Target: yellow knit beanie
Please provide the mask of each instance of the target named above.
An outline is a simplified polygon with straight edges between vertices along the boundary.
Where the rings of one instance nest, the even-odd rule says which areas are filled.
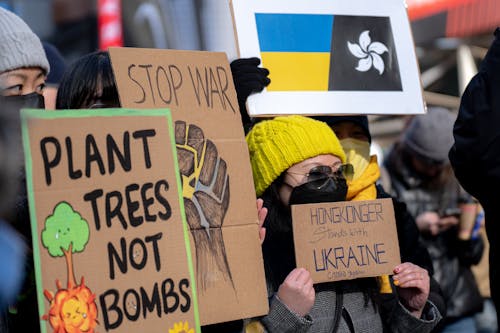
[[[256,124],[246,137],[250,155],[250,159],[257,196],[261,196],[264,192],[282,173],[295,164],[309,158],[324,154],[331,154],[340,158],[343,164],[346,160],[345,154],[336,136],[326,123],[302,116],[281,116],[270,120],[266,120]]]

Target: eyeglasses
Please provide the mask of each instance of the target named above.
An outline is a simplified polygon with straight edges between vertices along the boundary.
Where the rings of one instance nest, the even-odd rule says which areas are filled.
[[[295,175],[299,175],[304,176],[307,180],[307,182],[311,182],[321,180],[328,178],[344,178],[347,180],[352,180],[354,173],[354,169],[352,164],[342,164],[338,163],[329,166],[325,165],[316,166],[310,169],[308,173],[299,173],[287,171],[286,173]]]

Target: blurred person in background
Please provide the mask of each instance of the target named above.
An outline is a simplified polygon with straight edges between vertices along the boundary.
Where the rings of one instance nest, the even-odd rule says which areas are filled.
[[[45,106],[46,109],[53,110],[55,109],[57,92],[58,88],[66,67],[66,63],[64,59],[57,48],[53,45],[47,42],[42,42],[45,53],[50,65],[50,72],[47,77],[45,83],[45,87],[43,91]]]
[[[0,137],[5,140],[11,140],[7,147],[11,144],[16,148],[2,150],[2,159],[1,165],[13,164],[9,166],[9,174],[2,174],[2,181],[11,192],[2,192],[2,204],[6,204],[11,199],[16,205],[14,209],[9,209],[2,213],[1,218],[11,224],[24,238],[21,246],[19,242],[19,238],[4,222],[0,229],[2,251],[10,251],[6,254],[1,252],[0,264],[8,266],[1,269],[2,276],[11,279],[15,279],[14,283],[2,280],[2,288],[8,288],[5,302],[9,302],[8,312],[3,311],[2,321],[4,331],[17,332],[38,332],[39,328],[38,312],[34,279],[33,259],[30,252],[24,261],[19,255],[19,248],[23,247],[27,249],[31,249],[31,233],[26,195],[24,184],[24,168],[22,163],[21,148],[20,118],[19,111],[23,108],[44,108],[43,91],[46,77],[49,72],[49,64],[40,40],[22,19],[10,11],[0,8],[0,112],[2,129]],[[18,294],[19,287],[25,275],[24,284]],[[19,266],[23,268],[19,273]]]
[[[452,136],[453,116],[446,108],[429,108],[427,114],[413,117],[399,141],[394,144],[384,163],[390,177],[390,193],[405,202],[409,211],[414,217],[433,262],[434,276],[441,286],[448,310],[441,328],[442,332],[476,332],[474,315],[482,310],[483,301],[470,268],[480,261],[483,250],[483,243],[480,238],[459,237],[461,215],[466,213],[461,209],[467,204],[474,206],[471,196],[464,191],[454,176],[447,156],[453,140]]]

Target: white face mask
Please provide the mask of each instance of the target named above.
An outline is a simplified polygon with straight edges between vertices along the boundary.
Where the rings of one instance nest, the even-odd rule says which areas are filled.
[[[352,164],[354,169],[354,173],[353,180],[355,180],[361,176],[364,172],[369,164],[370,158],[370,142],[351,138],[341,139],[340,142],[346,154],[346,163]]]

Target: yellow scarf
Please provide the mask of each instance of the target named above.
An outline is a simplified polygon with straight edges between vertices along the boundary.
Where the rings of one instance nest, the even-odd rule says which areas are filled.
[[[362,175],[356,179],[351,181],[347,181],[348,188],[347,197],[347,201],[374,200],[376,199],[376,189],[375,184],[380,176],[380,170],[377,161],[376,155],[372,155],[369,163]]]
[[[348,186],[347,201],[375,200],[377,196],[376,186],[376,182],[380,176],[380,170],[377,161],[376,155],[372,155],[369,163],[362,175],[354,180],[347,182]],[[380,293],[392,293],[392,289],[388,275],[377,276],[377,279]]]

